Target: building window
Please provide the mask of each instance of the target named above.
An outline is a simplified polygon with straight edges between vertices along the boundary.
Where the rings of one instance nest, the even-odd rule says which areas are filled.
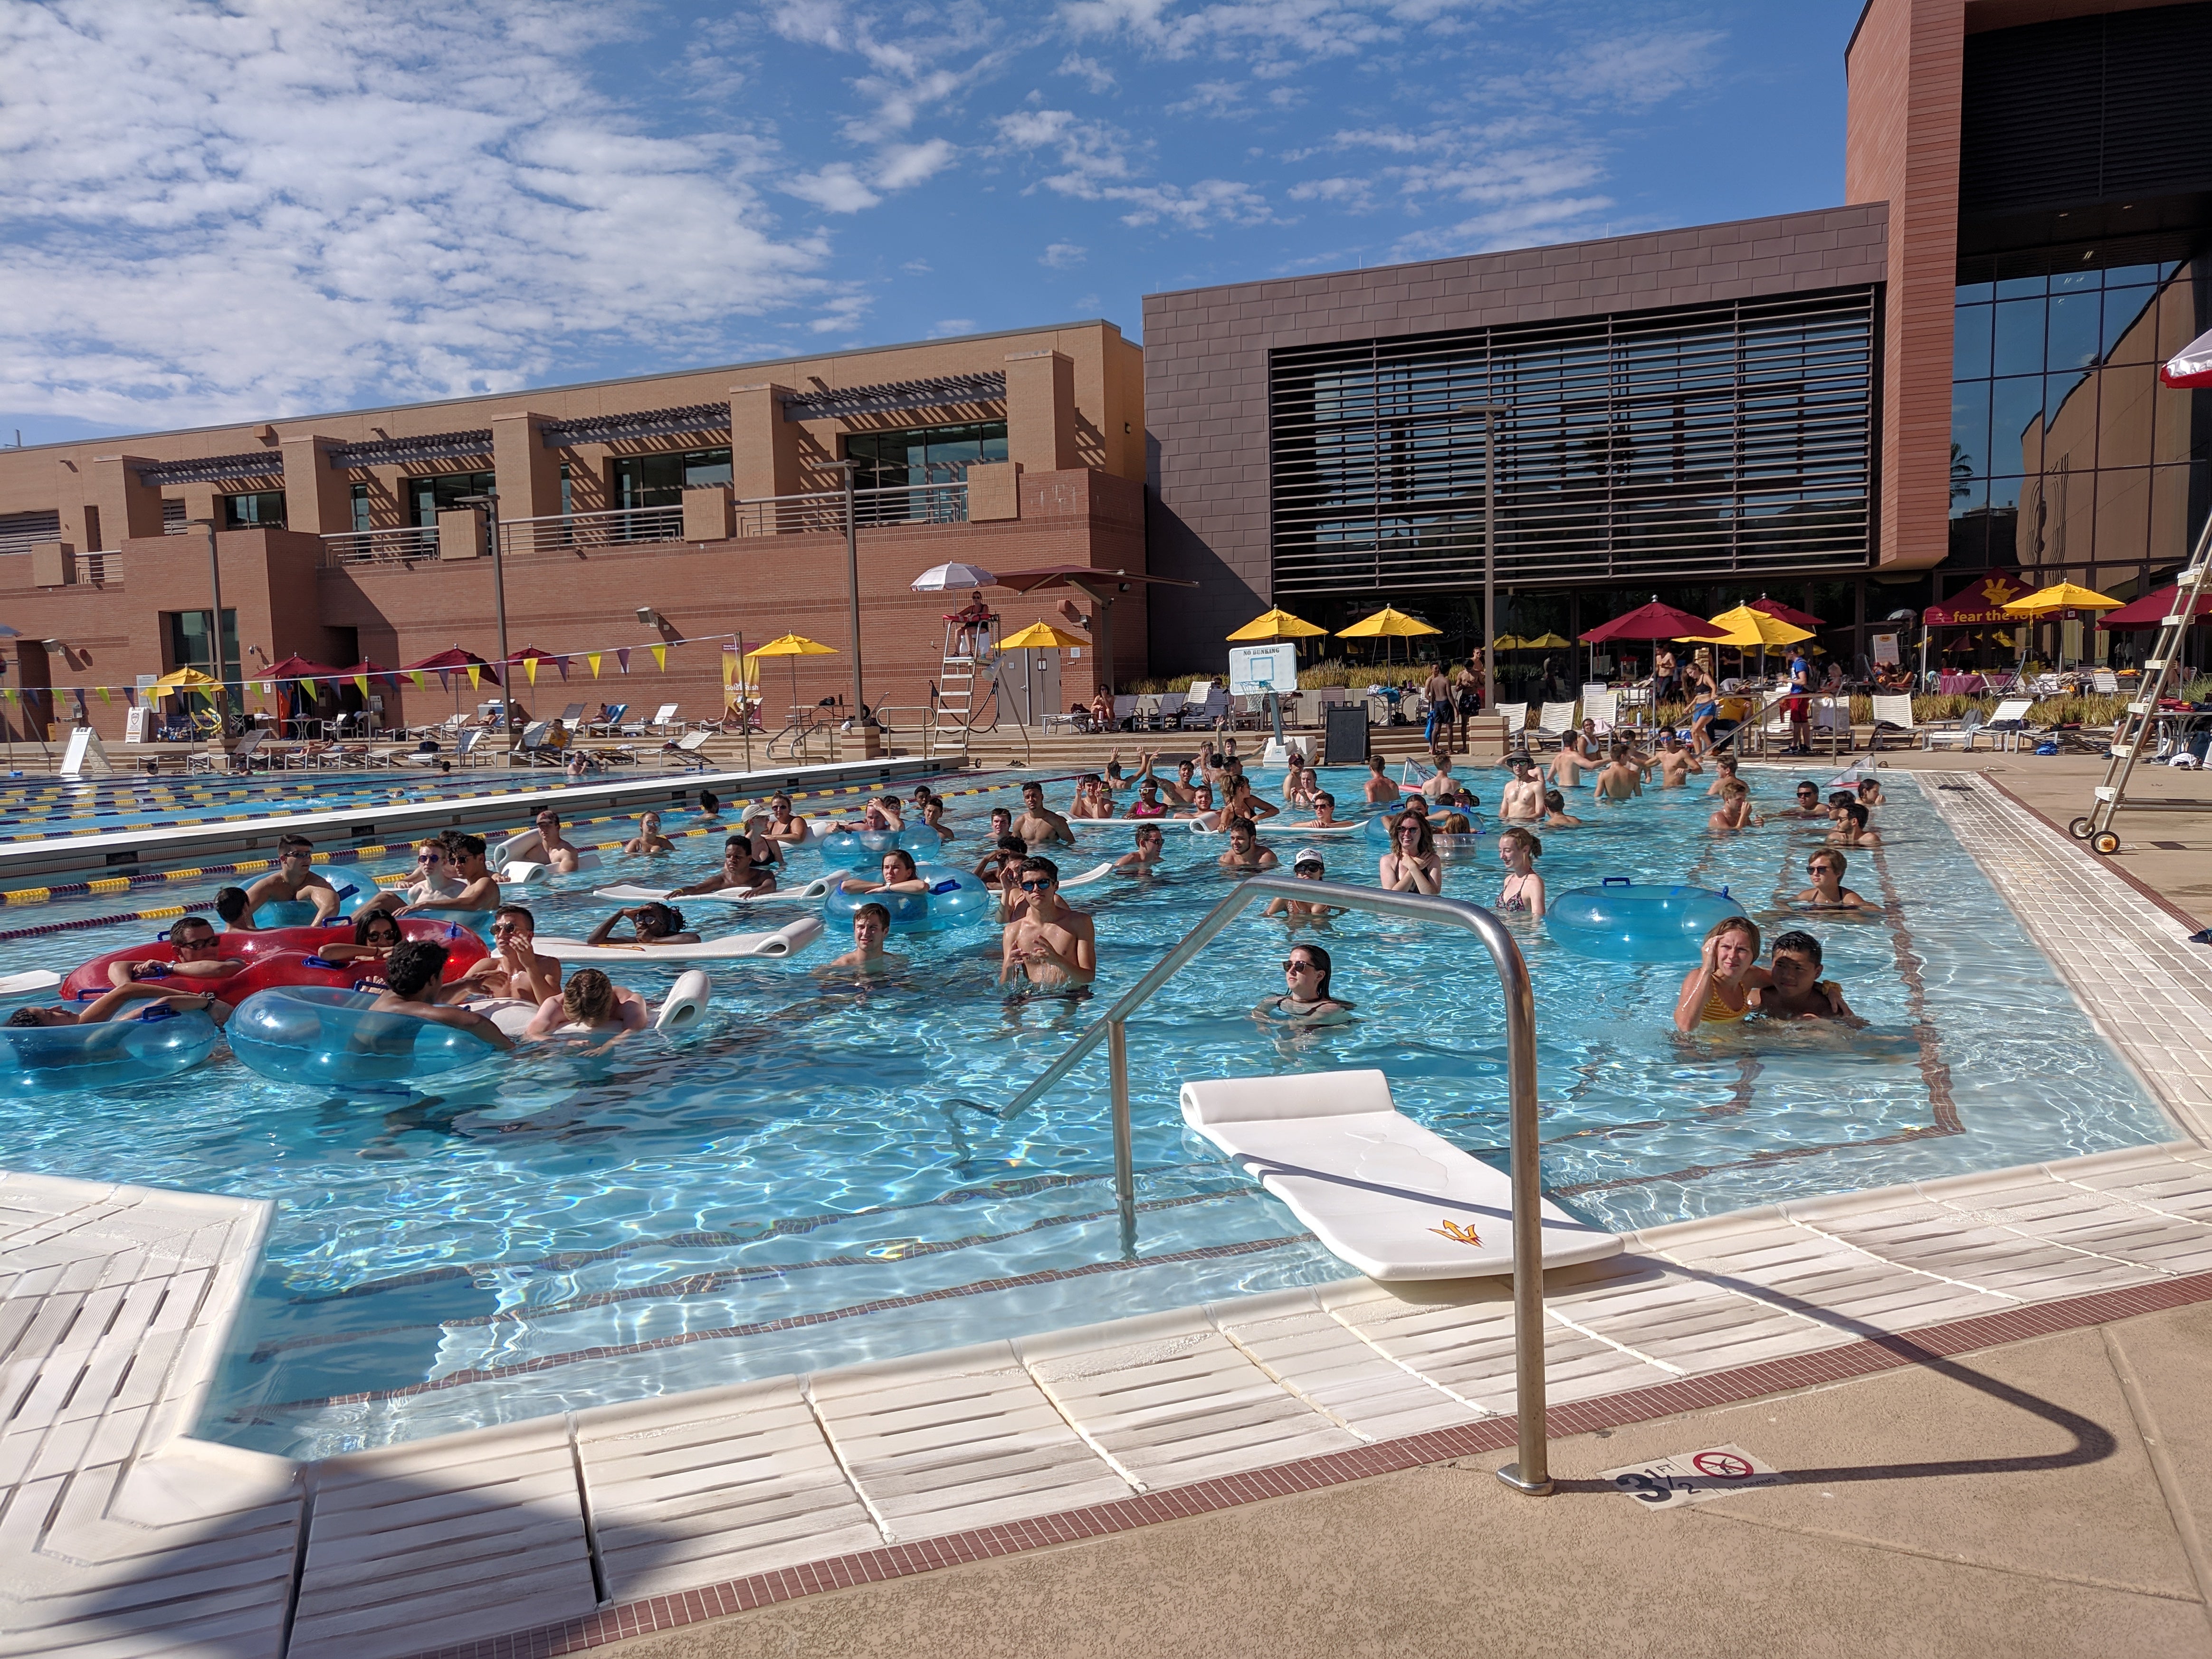
[[[2200,398],[2160,385],[2157,367],[2197,332],[2205,263],[2170,261],[2088,268],[2066,254],[2036,256],[2052,274],[2017,275],[1985,258],[1955,290],[1948,568],[2015,569],[2037,586],[2064,578],[2084,582],[2093,565],[2140,572],[2183,561],[2203,517],[2208,487]]]
[[[674,452],[618,458],[612,464],[617,506],[623,509],[680,506],[684,489],[729,483],[732,477],[731,449],[726,447],[678,453]]]
[[[1484,579],[1484,405],[1504,407],[1496,438],[1499,581],[1729,577],[1863,567],[1872,552],[1874,291],[1856,289],[1706,307],[1276,350],[1269,360],[1273,586],[1277,594],[1466,589]]]
[[[370,486],[365,483],[356,483],[350,485],[349,498],[351,530],[356,533],[366,533],[373,528],[373,518],[370,497]]]
[[[187,504],[180,499],[165,498],[162,502],[162,534],[171,536],[189,534],[192,528],[187,519]]]
[[[167,613],[170,661],[176,669],[191,668],[223,680],[234,689],[234,702],[240,679],[236,611],[227,607],[222,613],[224,668],[218,670],[214,662],[209,642],[209,611],[196,611]],[[199,699],[188,695],[188,701],[197,705]]]
[[[495,473],[489,471],[405,478],[400,481],[402,497],[408,506],[410,522],[417,526],[435,527],[438,513],[457,507],[460,498],[490,492],[495,486]]]
[[[861,463],[854,476],[857,490],[962,482],[970,465],[1006,461],[1008,458],[1006,422],[1000,421],[877,433],[854,433],[846,436],[846,456]]]
[[[563,517],[573,515],[573,487],[570,467],[568,464],[562,463],[559,470],[561,506],[560,510]]]
[[[226,529],[257,528],[282,529],[286,526],[285,492],[277,490],[223,496],[222,501],[222,522]]]

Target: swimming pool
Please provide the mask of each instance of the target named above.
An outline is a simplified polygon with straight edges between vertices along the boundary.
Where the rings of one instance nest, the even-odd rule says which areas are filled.
[[[1182,1129],[1174,1099],[1182,1078],[1379,1065],[1408,1112],[1480,1156],[1503,1156],[1502,1033],[1492,973],[1464,937],[1376,918],[1340,918],[1322,937],[1361,1018],[1346,1028],[1294,1035],[1256,1024],[1246,1011],[1279,983],[1285,926],[1248,915],[1132,1023],[1129,1042],[1140,1203],[1138,1260],[1120,1258],[1103,1058],[1012,1122],[993,1115],[1226,890],[1213,842],[1174,836],[1161,878],[1097,883],[1070,894],[1098,918],[1101,994],[1089,1003],[1005,1001],[988,930],[896,939],[911,968],[877,987],[824,982],[807,958],[717,969],[715,1009],[696,1037],[635,1039],[603,1060],[532,1054],[428,1100],[326,1102],[263,1081],[229,1060],[122,1099],[56,1098],[9,1105],[6,1161],[16,1168],[275,1199],[266,1265],[204,1431],[263,1448],[310,1455],[621,1399],[932,1348],[1346,1276],[1347,1270]],[[1668,1024],[1679,973],[1577,958],[1519,921],[1537,993],[1546,1182],[1571,1209],[1620,1229],[1775,1200],[2164,1139],[2169,1127],[1914,785],[1898,778],[1881,821],[1891,846],[1853,859],[1849,883],[1887,906],[1881,918],[1816,921],[1830,973],[1873,1025],[1863,1034],[1745,1027],[1683,1043]],[[1799,879],[1810,829],[1708,836],[1704,798],[1674,794],[1586,816],[1588,828],[1545,835],[1541,867],[1553,890],[1609,874],[1729,886],[1764,923]],[[686,841],[672,860],[622,860],[530,896],[544,932],[574,933],[605,908],[591,886],[706,871],[713,842]],[[1001,775],[954,801],[955,850],[973,861],[988,806],[1014,801],[1020,775]],[[0,967],[66,966],[123,939],[106,932],[17,944]],[[1370,882],[1378,848],[1358,837],[1328,847],[1333,874]],[[1497,868],[1454,865],[1446,892],[1494,898]],[[1086,833],[1069,874],[1127,845],[1118,829]],[[1781,805],[1794,775],[1747,768],[1759,799]],[[652,994],[672,969],[620,972]],[[799,853],[793,883],[820,866]]]
[[[58,834],[174,827],[238,819],[398,806],[495,793],[502,782],[492,774],[386,771],[379,772],[143,779],[123,775],[77,781],[43,779],[0,782],[0,839],[27,841]]]

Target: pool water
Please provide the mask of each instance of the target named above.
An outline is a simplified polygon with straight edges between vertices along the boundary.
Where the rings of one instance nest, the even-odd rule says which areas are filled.
[[[19,1169],[264,1197],[277,1202],[263,1272],[203,1431],[267,1449],[312,1455],[613,1401],[1056,1328],[1348,1275],[1286,1212],[1182,1131],[1175,1101],[1183,1079],[1374,1066],[1389,1073],[1401,1108],[1475,1154],[1503,1162],[1503,1032],[1494,973],[1466,934],[1358,915],[1296,934],[1325,942],[1359,1017],[1348,1026],[1296,1034],[1250,1016],[1258,997],[1279,989],[1287,926],[1249,912],[1132,1022],[1129,1044],[1140,1204],[1137,1259],[1119,1250],[1103,1054],[1012,1121],[994,1114],[1229,890],[1217,840],[1175,833],[1157,879],[1106,878],[1068,895],[1097,917],[1102,972],[1092,1000],[1010,1001],[1000,992],[995,929],[895,938],[908,967],[874,985],[817,975],[827,944],[793,961],[717,965],[714,1009],[693,1036],[634,1037],[604,1056],[528,1053],[425,1097],[325,1099],[260,1079],[230,1059],[120,1098],[59,1097],[7,1105],[6,1163]],[[1898,778],[1877,820],[1889,845],[1853,855],[1847,884],[1886,906],[1880,917],[1804,919],[1868,1030],[1746,1024],[1681,1040],[1669,1023],[1681,970],[1577,957],[1515,917],[1536,988],[1546,1183],[1571,1210],[1621,1230],[1778,1200],[2157,1141],[2172,1131],[1914,784]],[[1540,868],[1553,892],[1611,875],[1728,888],[1771,933],[1815,837],[1809,824],[1713,836],[1701,790],[1582,811],[1587,827],[1544,834]],[[608,908],[592,886],[696,878],[715,861],[711,838],[529,890],[542,933],[578,934]],[[1018,774],[954,800],[947,863],[979,858],[989,806],[1018,804]],[[69,965],[124,941],[107,930],[12,945],[0,969]],[[696,901],[685,908],[703,932],[773,926],[814,905],[752,913]],[[1379,844],[1358,837],[1324,844],[1333,878],[1372,883]],[[1449,866],[1447,894],[1494,900],[1501,876],[1493,856]],[[1124,825],[1089,832],[1060,865],[1072,876],[1127,847]],[[1757,801],[1784,805],[1795,775],[1747,767]],[[655,996],[677,970],[625,964],[617,976]],[[818,872],[818,853],[793,854],[787,886]],[[1358,800],[1358,777],[1328,775],[1339,799]],[[1297,835],[1267,834],[1287,863]]]
[[[240,817],[254,818],[416,805],[426,799],[498,793],[501,782],[488,773],[383,772],[245,777],[135,778],[126,775],[78,781],[43,779],[0,782],[0,838],[23,842],[60,834],[185,826]]]

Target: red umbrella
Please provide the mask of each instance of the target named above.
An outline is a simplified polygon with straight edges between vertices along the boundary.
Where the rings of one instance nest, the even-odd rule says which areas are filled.
[[[2170,584],[2103,616],[2097,625],[2105,629],[2122,628],[2136,629],[2158,627],[2172,611],[2179,598],[2179,584]],[[2195,615],[2197,619],[2212,615],[2212,592],[2199,594]]]
[[[1763,595],[1752,603],[1750,607],[1799,628],[1816,629],[1825,626],[1821,619]]]
[[[2212,331],[2209,331],[2195,339],[2160,367],[2159,379],[2165,386],[2174,389],[2212,387]],[[2112,626],[2112,619],[2108,617],[2101,625]]]
[[[480,679],[496,684],[501,684],[499,673],[485,659],[457,646],[412,665],[408,665],[404,672],[435,672],[447,673],[464,672],[472,665],[478,669]]]
[[[348,671],[311,661],[295,654],[271,665],[260,673],[246,676],[247,679],[288,680],[334,678]]]
[[[1729,630],[1687,612],[1659,602],[1656,597],[1648,604],[1583,633],[1579,637],[1583,643],[1591,644],[1615,640],[1654,641],[1684,638],[1714,639],[1728,637]]]

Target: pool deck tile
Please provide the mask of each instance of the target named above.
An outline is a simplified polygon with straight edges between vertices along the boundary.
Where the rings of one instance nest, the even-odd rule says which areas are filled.
[[[702,1583],[770,1571],[876,1546],[884,1540],[873,1520],[847,1480],[795,1376],[588,1409],[574,1414],[574,1430],[607,1594],[621,1600],[652,1595]]]
[[[1386,1358],[1323,1310],[1313,1291],[1301,1290],[1208,1305],[1217,1328],[1284,1387],[1365,1442],[1389,1440],[1474,1421],[1483,1414],[1415,1372]]]

